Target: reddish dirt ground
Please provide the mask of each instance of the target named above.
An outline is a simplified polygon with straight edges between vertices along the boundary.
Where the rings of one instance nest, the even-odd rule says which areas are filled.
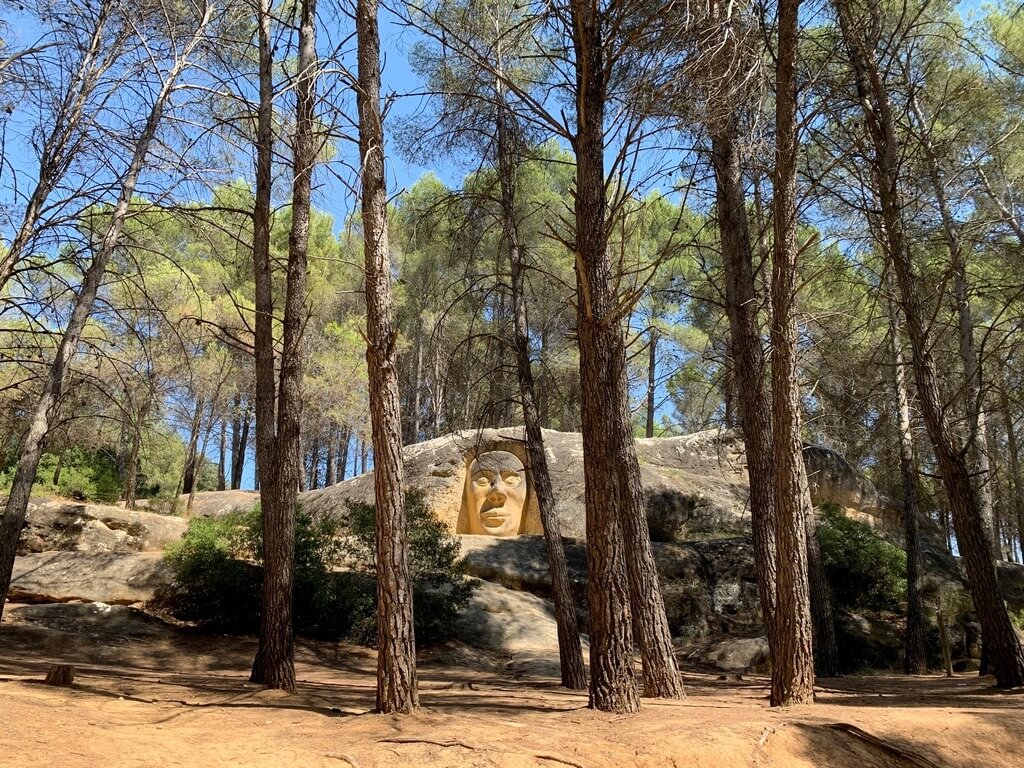
[[[767,707],[767,680],[759,676],[721,680],[717,675],[687,671],[688,699],[678,702],[646,701],[639,715],[614,716],[587,710],[585,695],[560,689],[552,679],[508,680],[495,674],[489,661],[457,648],[430,654],[421,660],[421,711],[408,717],[371,715],[375,685],[373,652],[353,646],[300,642],[297,660],[298,691],[291,695],[261,690],[246,681],[254,640],[173,632],[142,638],[55,630],[13,623],[6,618],[0,633],[0,765],[4,768],[123,766],[379,767],[384,766],[597,768],[627,766],[848,766],[857,768],[923,766],[995,768],[1024,765],[1020,743],[1024,728],[1024,692],[998,692],[979,677],[856,677],[822,681],[816,705],[777,711]],[[41,685],[49,662],[76,663],[76,679],[71,689]]]

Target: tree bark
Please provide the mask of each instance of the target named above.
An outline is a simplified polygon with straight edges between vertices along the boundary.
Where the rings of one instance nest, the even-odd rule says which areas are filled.
[[[938,157],[930,138],[924,113],[913,94],[908,105],[918,124],[919,138],[941,219],[943,232],[950,255],[951,268],[953,275],[953,297],[956,302],[959,336],[959,349],[964,371],[964,399],[968,422],[968,443],[971,448],[974,479],[979,508],[983,517],[992,529],[995,555],[1000,556],[1000,542],[994,513],[989,449],[987,442],[986,415],[984,405],[983,373],[974,340],[974,325],[970,301],[966,262],[959,231],[946,196]]]
[[[510,130],[504,103],[499,101],[497,127],[498,149],[498,168],[500,181],[503,234],[508,246],[511,275],[511,299],[513,318],[513,345],[515,349],[521,404],[524,420],[530,469],[547,547],[559,646],[561,681],[565,688],[583,690],[588,686],[571,583],[558,518],[554,508],[554,498],[536,402],[535,387],[530,356],[528,315],[525,297],[525,266],[521,247],[515,201],[516,190],[514,132]]]
[[[766,366],[761,331],[757,316],[760,299],[755,283],[754,259],[743,187],[741,158],[737,147],[738,119],[735,114],[726,127],[712,136],[712,159],[716,182],[716,211],[721,239],[725,278],[726,309],[730,327],[730,345],[741,412],[740,422],[744,440],[750,495],[751,519],[760,606],[770,648],[775,644],[774,622],[776,597],[776,559],[771,422],[771,404],[766,382]]]
[[[376,707],[381,713],[410,713],[418,707],[417,675],[413,615],[413,596],[409,565],[407,522],[404,502],[401,421],[396,362],[397,331],[394,326],[390,271],[383,125],[380,110],[380,62],[377,0],[357,0],[356,13],[357,30],[359,141],[362,164],[362,204],[367,316],[367,356],[375,472],[377,597],[378,601],[377,624],[378,653]]]
[[[646,403],[646,414],[645,437],[654,438],[655,407],[657,363],[656,356],[658,337],[658,329],[652,324],[649,332],[648,353],[648,373]]]
[[[1015,516],[1020,552],[1024,563],[1024,476],[1021,469],[1020,446],[1017,436],[1005,380],[1001,377],[999,384],[1000,409],[1002,413],[1004,427],[1007,437],[1010,483],[1012,500],[1012,510]]]
[[[191,496],[194,487],[197,471],[199,435],[204,404],[202,396],[197,396],[194,405],[193,414],[190,425],[189,439],[187,445],[185,461],[183,467],[180,493]]]
[[[315,0],[302,0],[299,11],[298,70],[296,78],[296,119],[293,147],[292,226],[289,238],[284,311],[282,321],[282,350],[276,397],[274,382],[272,271],[269,255],[271,173],[273,138],[273,54],[270,35],[271,9],[267,0],[261,0],[258,19],[260,99],[257,120],[257,198],[255,210],[254,256],[257,296],[257,460],[260,466],[263,527],[263,580],[259,644],[250,680],[290,692],[295,686],[292,605],[294,582],[295,502],[303,469],[300,455],[301,421],[302,333],[306,312],[306,287],[311,185],[318,149],[314,127],[315,86],[318,66],[315,44]]]
[[[894,365],[894,387],[896,398],[898,425],[900,436],[900,468],[903,492],[902,519],[906,553],[907,611],[904,651],[904,669],[907,674],[925,674],[927,670],[927,657],[925,644],[926,628],[922,593],[923,567],[919,529],[919,497],[916,460],[913,439],[909,396],[907,389],[900,323],[897,309],[890,301],[888,308]]]
[[[913,353],[913,367],[920,407],[935,454],[940,475],[947,494],[959,550],[967,573],[973,600],[998,687],[1024,686],[1024,652],[1017,638],[1001,595],[993,559],[991,531],[983,518],[967,460],[945,412],[930,337],[902,222],[902,201],[899,194],[899,141],[887,91],[868,46],[861,38],[847,0],[837,0],[836,5],[843,37],[848,50],[868,134],[874,149],[874,168],[890,260],[895,273],[902,308]]]
[[[776,141],[773,210],[774,242],[773,246],[771,346],[773,454],[775,469],[774,505],[777,555],[776,651],[772,666],[771,704],[776,707],[813,702],[814,669],[808,576],[806,519],[812,514],[800,433],[801,403],[797,370],[798,338],[795,317],[797,242],[796,168],[797,154],[797,88],[798,14],[799,0],[779,0],[778,51],[776,62]]]
[[[0,526],[0,618],[8,594],[17,547],[45,438],[57,411],[67,372],[94,304],[110,258],[118,244],[127,218],[138,179],[144,167],[149,150],[178,77],[187,65],[189,57],[205,35],[205,31],[211,17],[212,7],[207,6],[202,20],[165,77],[134,146],[133,155],[121,180],[119,197],[111,213],[109,224],[95,251],[74,304],[68,324],[62,336],[27,431],[20,444],[20,456]]]
[[[570,11],[576,62],[577,109],[575,146],[576,158],[575,220],[577,296],[577,327],[580,356],[581,402],[587,536],[588,602],[591,637],[589,706],[603,711],[623,713],[639,711],[640,704],[633,672],[630,623],[630,596],[626,575],[626,554],[621,530],[618,474],[613,463],[617,457],[608,435],[615,427],[608,423],[609,399],[620,396],[618,369],[623,367],[621,329],[611,314],[614,308],[610,288],[611,273],[606,251],[607,241],[604,159],[605,60],[602,36],[602,19],[597,6],[587,0],[572,0]]]
[[[325,487],[333,486],[337,481],[337,463],[338,431],[336,426],[332,423],[328,428],[326,448],[325,469]]]
[[[226,420],[221,419],[219,423],[219,440],[218,463],[217,491],[222,491],[226,490],[226,465],[227,443],[227,425]]]

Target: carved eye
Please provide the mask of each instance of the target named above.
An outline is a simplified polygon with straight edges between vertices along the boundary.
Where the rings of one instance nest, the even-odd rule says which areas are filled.
[[[488,487],[491,483],[491,479],[485,475],[478,475],[473,481],[476,486],[483,488]]]
[[[503,475],[504,484],[510,487],[514,487],[520,484],[521,480],[519,473],[513,472],[509,472]]]

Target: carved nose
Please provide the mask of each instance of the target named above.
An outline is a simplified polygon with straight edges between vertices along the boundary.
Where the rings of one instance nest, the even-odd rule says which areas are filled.
[[[488,495],[489,500],[496,501],[505,499],[507,495],[503,485],[500,480],[492,484],[490,491]]]

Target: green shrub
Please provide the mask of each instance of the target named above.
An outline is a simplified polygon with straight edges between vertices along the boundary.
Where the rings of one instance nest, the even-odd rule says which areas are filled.
[[[412,491],[406,494],[406,509],[410,554],[410,570],[414,591],[414,616],[417,642],[426,645],[438,642],[450,636],[453,624],[469,600],[476,585],[466,578],[460,555],[459,540],[428,512],[422,493]],[[348,523],[351,536],[347,543],[350,559],[363,573],[372,574],[374,569],[375,535],[375,509],[373,505],[349,502],[348,507]],[[359,641],[371,645],[367,627]]]
[[[259,567],[242,558],[249,556],[247,545],[247,528],[258,511],[243,513],[232,513],[220,519],[192,518],[184,537],[168,549],[166,559],[174,574],[174,579],[165,598],[174,615],[186,620],[202,622],[218,629],[247,632],[255,631],[258,626],[261,575]]]
[[[113,451],[104,449],[88,449],[77,447],[70,447],[64,451],[62,460],[56,454],[44,453],[40,460],[33,492],[51,493],[81,501],[115,502],[120,497],[121,483]],[[13,452],[7,456],[8,463],[0,474],[0,492],[9,490],[17,466],[18,452]],[[53,482],[59,460],[61,468],[57,483]]]
[[[834,505],[822,505],[818,533],[825,573],[831,589],[835,607],[850,612],[861,610],[880,611],[894,611],[905,598],[906,555],[904,551],[880,536],[868,525],[848,518]]]
[[[351,504],[344,520],[333,516],[311,515],[299,507],[296,515],[295,582],[293,617],[298,634],[326,639],[346,638],[369,646],[376,643],[376,607],[374,507],[363,504]],[[262,520],[258,505],[251,511],[231,514],[216,520],[194,518],[182,540],[168,550],[167,559],[174,573],[174,581],[164,597],[168,606],[176,616],[222,630],[251,633],[258,630],[261,582]],[[410,493],[407,498],[411,568],[414,584],[414,608],[417,642],[425,646],[447,638],[474,585],[465,577],[459,560],[459,541],[428,513],[421,495]]]

